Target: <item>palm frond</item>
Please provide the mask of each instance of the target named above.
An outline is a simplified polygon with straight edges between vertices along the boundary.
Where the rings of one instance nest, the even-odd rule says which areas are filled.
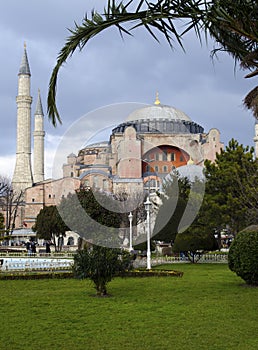
[[[60,68],[77,49],[82,50],[89,41],[101,32],[111,27],[116,27],[123,38],[123,34],[132,35],[133,31],[140,27],[144,27],[155,40],[160,41],[157,34],[161,34],[173,49],[175,41],[184,50],[182,37],[191,30],[195,31],[197,38],[201,41],[201,33],[205,32],[206,39],[209,35],[218,45],[212,52],[213,56],[219,51],[227,51],[243,69],[254,69],[247,77],[255,76],[258,68],[258,5],[257,0],[188,0],[158,0],[152,3],[147,0],[130,0],[126,2],[122,0],[118,3],[114,0],[108,0],[107,7],[102,15],[93,10],[89,19],[86,14],[81,25],[75,24],[75,28],[70,30],[71,35],[67,39],[65,44],[59,53],[50,80],[48,94],[48,115],[54,126],[61,121],[56,104],[56,98],[57,80]],[[180,33],[176,24],[178,20],[184,20],[184,30]]]
[[[205,28],[218,45],[216,52],[219,50],[228,52],[235,60],[239,61],[244,68],[250,68],[250,53],[256,53],[256,57],[252,63],[253,67],[257,67],[258,31],[258,24],[257,20],[258,16],[258,5],[256,1],[242,0],[237,0],[233,2],[229,0],[220,0],[214,1],[214,5],[210,7],[210,9],[204,22]],[[244,63],[247,59],[249,55],[249,63],[244,67]]]
[[[249,110],[251,110],[255,118],[258,119],[258,86],[255,87],[255,88],[250,91],[247,95],[244,100],[244,106]]]
[[[188,0],[184,1],[180,0],[160,0],[155,3],[150,3],[146,0],[131,0],[124,4],[122,0],[118,5],[114,0],[109,0],[107,6],[104,10],[104,14],[101,15],[95,11],[92,11],[91,18],[85,17],[80,25],[75,24],[75,28],[69,30],[71,34],[67,39],[65,44],[58,55],[56,64],[52,72],[49,84],[47,105],[48,103],[48,116],[55,127],[59,121],[61,124],[61,119],[56,104],[56,100],[57,80],[60,69],[67,59],[72,56],[76,49],[82,50],[88,42],[91,39],[106,29],[113,26],[118,28],[120,35],[124,34],[131,35],[133,30],[139,27],[144,27],[155,40],[159,41],[158,37],[154,31],[161,33],[173,49],[172,37],[183,48],[181,36],[173,22],[179,19],[189,19],[189,26],[183,31],[185,33],[194,27],[197,33],[199,33],[199,22],[202,12],[201,8],[207,1],[200,0],[198,1]],[[135,11],[129,12],[129,6],[137,4]],[[133,23],[131,27],[125,25],[129,23]]]

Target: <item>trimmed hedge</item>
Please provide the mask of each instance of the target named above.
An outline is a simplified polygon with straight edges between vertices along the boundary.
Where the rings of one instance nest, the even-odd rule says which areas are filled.
[[[0,274],[0,280],[17,280],[21,279],[26,280],[51,279],[56,278],[60,279],[67,278],[74,278],[74,274],[71,272],[42,272],[38,273],[26,272],[16,272],[12,273],[4,273]],[[183,277],[183,272],[171,270],[133,270],[131,271],[127,271],[121,274],[117,274],[117,277],[162,277],[166,276],[173,277]]]
[[[26,272],[9,272],[7,273],[1,273],[0,276],[0,280],[21,280],[19,279],[26,280],[30,280],[47,279],[51,279],[58,278],[56,279],[70,278],[74,278],[74,274],[71,272],[42,272],[38,273]]]
[[[248,285],[258,285],[258,225],[254,225],[248,227],[242,231],[238,233],[236,237],[231,244],[228,256],[228,264],[229,268],[245,281]]]

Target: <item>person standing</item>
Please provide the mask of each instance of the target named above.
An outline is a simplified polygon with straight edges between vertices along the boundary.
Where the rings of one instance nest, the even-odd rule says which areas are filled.
[[[36,242],[35,241],[31,241],[31,250],[32,254],[36,254]]]
[[[26,248],[29,256],[30,254],[31,256],[31,251],[32,253],[31,248],[31,243],[29,240],[26,244]]]
[[[51,244],[50,241],[46,241],[46,253],[49,254],[51,253],[50,244]]]

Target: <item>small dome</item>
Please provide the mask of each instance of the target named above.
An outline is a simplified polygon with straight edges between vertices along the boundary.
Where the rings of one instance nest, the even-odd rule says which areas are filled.
[[[72,153],[68,155],[68,158],[73,158],[77,156],[73,153]]]
[[[193,164],[194,163],[189,163],[191,164],[184,165],[180,167],[176,168],[177,171],[181,177],[187,177],[189,181],[194,182],[194,181],[197,177],[198,180],[205,181],[205,176],[203,171],[204,169],[202,166]]]
[[[175,108],[170,106],[159,104],[157,105],[152,105],[142,108],[136,110],[130,114],[126,120],[128,121],[132,121],[146,119],[169,119],[174,120],[191,121],[191,119],[183,112],[178,109]]]

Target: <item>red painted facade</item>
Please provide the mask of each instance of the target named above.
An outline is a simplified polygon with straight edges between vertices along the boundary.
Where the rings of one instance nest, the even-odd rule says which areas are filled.
[[[166,174],[171,172],[175,168],[186,165],[190,158],[188,154],[184,151],[176,147],[166,145],[162,145],[162,146],[151,149],[145,156],[142,163],[143,174],[149,172]]]

